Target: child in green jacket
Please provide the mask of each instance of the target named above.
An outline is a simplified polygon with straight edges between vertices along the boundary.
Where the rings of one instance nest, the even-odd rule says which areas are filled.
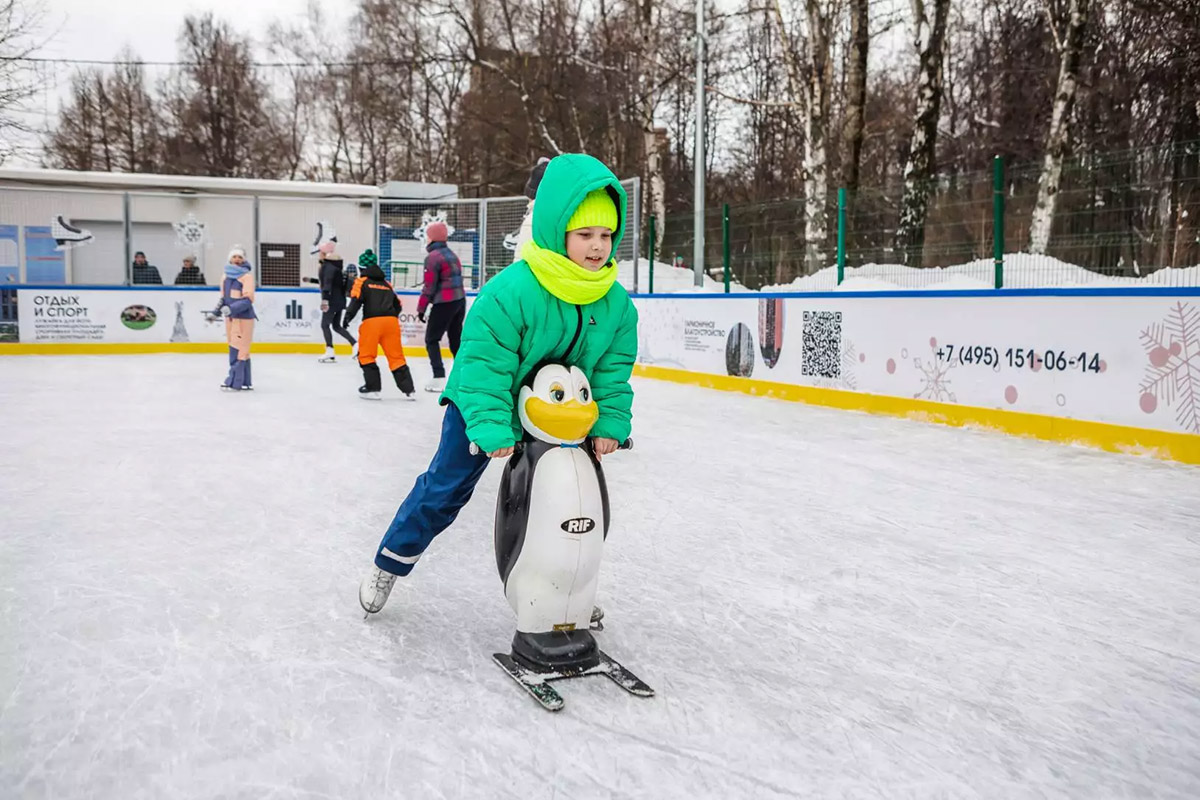
[[[377,550],[374,568],[360,585],[360,603],[369,614],[383,608],[397,576],[407,575],[435,536],[451,524],[469,499],[490,458],[508,457],[523,433],[514,402],[524,378],[540,363],[551,359],[579,367],[588,377],[600,414],[590,434],[597,457],[611,453],[630,435],[633,392],[629,382],[637,351],[637,311],[619,282],[614,256],[626,228],[626,194],[614,174],[596,158],[572,153],[554,158],[547,166],[534,201],[532,240],[522,247],[521,257],[482,288],[466,319],[461,344],[440,403],[447,405],[438,451],[397,512]],[[470,444],[475,443],[482,452],[471,456]]]

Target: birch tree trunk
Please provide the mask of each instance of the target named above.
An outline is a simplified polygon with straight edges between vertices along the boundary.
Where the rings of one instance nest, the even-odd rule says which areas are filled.
[[[913,0],[915,43],[919,58],[919,70],[915,121],[910,142],[910,150],[904,171],[904,189],[899,222],[896,234],[896,246],[901,255],[902,263],[920,265],[924,239],[929,195],[936,169],[935,158],[937,127],[943,90],[943,68],[946,28],[951,0],[933,0],[932,19],[928,15],[929,9],[924,0]]]
[[[1069,16],[1066,36],[1059,43],[1060,67],[1045,155],[1038,183],[1038,193],[1030,228],[1030,253],[1045,254],[1049,242],[1061,180],[1062,168],[1070,136],[1070,116],[1077,90],[1082,46],[1089,14],[1089,0],[1070,0]]]
[[[806,0],[806,19],[808,28],[807,59],[807,84],[805,100],[805,163],[806,271],[811,274],[824,266],[824,250],[828,233],[827,214],[828,180],[828,131],[832,77],[832,60],[830,56],[830,14],[823,14],[822,0]]]
[[[640,70],[641,111],[640,118],[642,133],[643,155],[646,170],[645,201],[646,208],[656,219],[655,240],[652,244],[652,252],[660,253],[664,232],[666,211],[665,180],[659,130],[655,126],[654,117],[658,96],[658,78],[657,29],[653,19],[655,4],[654,0],[641,0],[639,8],[639,21],[642,48]]]

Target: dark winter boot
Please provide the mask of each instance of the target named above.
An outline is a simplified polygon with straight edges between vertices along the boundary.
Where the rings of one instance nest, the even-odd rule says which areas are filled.
[[[397,386],[408,399],[415,399],[415,389],[414,382],[409,367],[405,364],[391,371]]]
[[[359,390],[359,394],[362,399],[375,400],[381,400],[381,374],[377,363],[372,363],[360,365],[364,376],[364,384]]]
[[[239,359],[235,364],[232,370],[232,379],[230,387],[231,389],[239,391],[245,388],[247,372],[246,367],[247,362]]]
[[[512,656],[519,664],[536,671],[572,671],[589,669],[599,663],[599,649],[592,634],[586,630],[554,631],[542,633],[515,633],[512,645]]]
[[[237,349],[233,347],[229,347],[229,370],[225,379],[221,386],[222,389],[230,389],[233,381],[234,373],[234,368],[237,361]]]

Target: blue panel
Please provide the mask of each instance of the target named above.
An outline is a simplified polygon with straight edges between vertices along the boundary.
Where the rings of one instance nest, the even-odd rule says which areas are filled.
[[[65,284],[65,260],[63,252],[56,250],[57,245],[49,226],[28,226],[24,227],[25,245],[26,280],[31,283],[54,284]]]

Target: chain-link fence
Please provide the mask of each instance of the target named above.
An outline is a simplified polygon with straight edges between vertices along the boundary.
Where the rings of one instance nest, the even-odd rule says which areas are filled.
[[[253,266],[259,286],[294,287],[315,280],[318,270],[317,247],[330,240],[346,262],[353,263],[366,248],[374,248],[397,287],[418,287],[423,280],[424,229],[432,220],[444,220],[450,229],[449,244],[462,260],[467,288],[476,289],[516,259],[516,238],[530,203],[523,197],[435,200],[204,194],[172,191],[87,190],[6,186],[0,192],[0,283],[27,283],[113,285],[219,285],[230,249],[240,246]],[[623,181],[629,197],[629,228],[616,254],[619,262],[633,262],[638,251],[641,222],[639,180]],[[631,290],[635,288],[636,272],[630,268],[621,270]]]
[[[906,288],[940,285],[981,288],[995,286],[997,237],[1003,254],[1002,286],[1015,287],[1085,284],[1106,278],[1144,279],[1159,285],[1195,285],[1200,278],[1190,267],[1200,264],[1200,141],[1162,149],[1144,149],[1084,156],[1065,163],[1045,257],[1028,255],[1041,164],[1006,165],[1002,161],[991,171],[942,175],[930,188],[923,245],[906,253],[896,242],[904,186],[864,187],[843,199],[844,237],[838,238],[839,197],[835,188],[824,198],[825,234],[811,249],[806,243],[805,199],[801,198],[729,207],[728,233],[723,232],[723,207],[711,203],[705,214],[705,270],[719,280],[727,258],[733,281],[748,289],[792,285],[800,289],[825,289],[837,284],[833,268],[842,245],[846,277]],[[692,267],[693,217],[689,211],[659,221],[663,242],[655,260]],[[817,280],[809,277],[826,270]]]
[[[256,271],[256,280],[263,286],[295,287],[317,276],[316,246],[330,240],[350,258],[376,245],[376,198],[292,197],[206,194],[166,191],[79,190],[68,188],[5,187],[0,192],[0,284],[175,285],[219,285],[231,248],[240,247]]]
[[[464,280],[468,288],[477,289],[490,278],[519,258],[516,245],[519,230],[530,205],[527,197],[515,197],[439,200],[382,199],[379,204],[380,252],[381,262],[389,265],[395,286],[419,286],[423,280],[424,232],[426,225],[436,220],[445,221],[450,232],[448,243],[463,264]],[[632,178],[621,182],[628,195],[630,225],[616,255],[617,262],[633,262],[639,254],[641,218],[640,179]],[[623,281],[631,292],[635,289],[636,272],[631,268],[621,272]]]

